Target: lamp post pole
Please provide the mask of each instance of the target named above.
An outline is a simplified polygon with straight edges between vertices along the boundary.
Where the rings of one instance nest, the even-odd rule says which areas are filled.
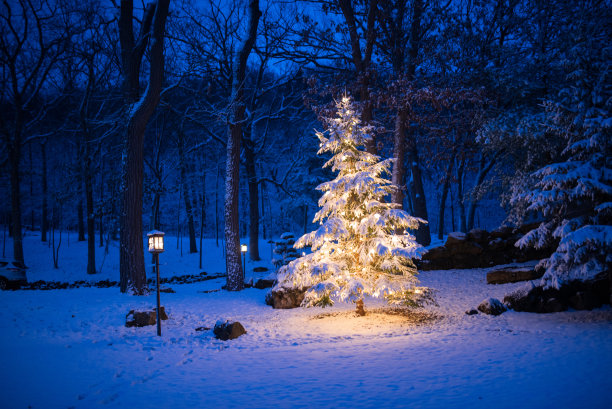
[[[157,308],[156,312],[157,326],[157,335],[161,337],[161,324],[160,297],[160,286],[159,263],[159,253],[155,253],[156,268],[156,272],[157,294]]]

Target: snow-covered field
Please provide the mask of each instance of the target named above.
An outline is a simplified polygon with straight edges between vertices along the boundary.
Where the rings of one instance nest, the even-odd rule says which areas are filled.
[[[353,305],[340,304],[326,309],[275,310],[264,304],[265,290],[250,289],[232,294],[224,291],[201,292],[220,289],[224,279],[172,286],[176,293],[161,295],[171,319],[163,322],[163,337],[155,336],[155,327],[125,328],[125,315],[130,309],[154,306],[156,296],[134,297],[120,294],[117,288],[85,288],[45,291],[8,291],[0,293],[0,328],[1,408],[318,408],[607,408],[612,407],[612,310],[608,307],[593,311],[572,311],[544,315],[510,312],[497,317],[481,315],[468,316],[463,313],[488,296],[499,297],[522,284],[486,285],[485,270],[423,272],[420,277],[423,284],[437,289],[439,306],[425,310],[438,318],[418,323],[420,317],[372,313],[362,318],[352,314]],[[36,260],[29,258],[29,280],[85,280],[83,254],[73,239],[64,256],[63,272],[51,270],[43,247],[32,237],[26,239],[26,255],[39,254]],[[197,255],[179,257],[175,242],[161,257],[162,272],[197,274]],[[218,319],[239,320],[249,333],[230,342],[216,341],[211,331],[194,331],[198,326],[212,327]],[[222,257],[211,240],[204,270],[213,274],[223,270]],[[115,254],[109,253],[106,267],[95,279],[118,279]],[[384,305],[367,299],[365,307],[374,310]],[[270,258],[267,243],[261,255]]]

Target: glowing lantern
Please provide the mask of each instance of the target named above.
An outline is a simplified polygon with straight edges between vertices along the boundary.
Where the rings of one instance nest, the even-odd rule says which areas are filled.
[[[164,251],[164,237],[165,233],[160,231],[151,231],[147,234],[148,238],[148,251],[154,254],[158,254]]]

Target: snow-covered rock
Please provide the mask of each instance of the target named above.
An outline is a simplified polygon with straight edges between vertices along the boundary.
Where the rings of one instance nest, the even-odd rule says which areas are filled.
[[[496,316],[501,314],[507,310],[506,306],[502,302],[495,298],[489,298],[484,300],[479,304],[477,308],[479,311],[489,315],[493,315]]]
[[[213,332],[216,338],[225,341],[235,339],[247,333],[243,325],[239,322],[221,321],[217,321],[213,329]]]

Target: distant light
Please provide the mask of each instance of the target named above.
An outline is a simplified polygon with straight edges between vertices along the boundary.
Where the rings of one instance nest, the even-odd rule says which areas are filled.
[[[160,253],[164,251],[164,237],[165,233],[163,232],[154,230],[147,233],[148,239],[148,251],[152,253],[156,254]]]
[[[246,253],[247,251],[247,246],[246,244],[242,244],[241,247],[241,252]]]

